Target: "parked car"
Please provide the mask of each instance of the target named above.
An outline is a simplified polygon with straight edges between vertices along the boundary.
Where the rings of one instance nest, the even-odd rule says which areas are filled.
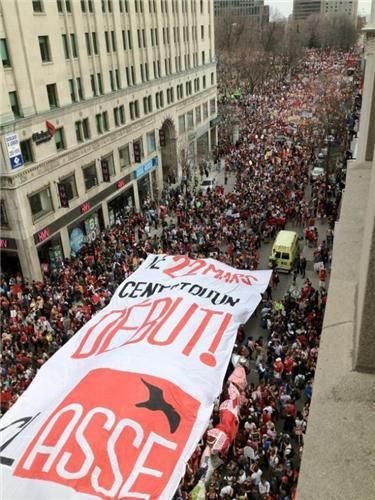
[[[212,192],[215,188],[216,181],[215,178],[207,178],[203,180],[200,186],[200,190],[201,189],[203,193],[207,193],[207,192],[209,188]]]
[[[317,166],[313,168],[311,172],[310,177],[311,182],[317,181],[316,180],[320,177],[321,177],[325,174],[325,170],[323,167]]]

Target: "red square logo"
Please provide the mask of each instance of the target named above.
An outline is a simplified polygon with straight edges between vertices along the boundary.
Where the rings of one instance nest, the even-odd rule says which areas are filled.
[[[56,482],[70,487],[77,491],[107,498],[160,498],[172,474],[196,420],[200,404],[197,400],[169,381],[154,376],[106,369],[97,369],[86,375],[59,405],[39,430],[18,463],[14,475],[21,477]]]

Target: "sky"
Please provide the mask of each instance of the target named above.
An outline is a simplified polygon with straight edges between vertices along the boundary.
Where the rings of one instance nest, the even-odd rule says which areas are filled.
[[[266,0],[263,2],[271,8],[271,15],[275,13],[273,11],[277,10],[283,16],[288,17],[292,13],[293,7],[293,0]],[[359,0],[358,5],[358,15],[362,16],[370,14],[371,4],[371,0]]]

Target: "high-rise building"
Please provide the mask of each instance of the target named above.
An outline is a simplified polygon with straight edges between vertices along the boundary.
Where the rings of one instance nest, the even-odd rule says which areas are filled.
[[[358,0],[322,0],[321,5],[321,13],[327,15],[334,15],[345,14],[355,19],[357,18],[358,4]]]
[[[269,22],[269,6],[264,5],[264,0],[214,0],[214,4],[215,16],[229,16],[245,18],[256,24],[263,24]]]
[[[311,15],[317,15],[321,14],[326,15],[335,15],[346,14],[354,19],[357,17],[358,4],[358,0],[294,0],[293,5],[293,17],[297,20],[302,20]]]
[[[83,243],[96,237],[101,229],[114,223],[116,216],[127,207],[142,208],[145,199],[159,195],[167,178],[180,178],[188,163],[193,164],[205,157],[216,143],[217,110],[216,105],[216,66],[214,56],[214,0],[0,0],[1,97],[0,102],[0,136],[2,145],[0,174],[1,190],[1,237],[0,241],[2,268],[19,266],[26,278],[38,279],[42,277],[41,267],[48,270],[62,259],[78,251]]]
[[[293,18],[296,20],[301,20],[305,19],[311,15],[319,15],[321,12],[321,0],[294,0],[293,5]]]

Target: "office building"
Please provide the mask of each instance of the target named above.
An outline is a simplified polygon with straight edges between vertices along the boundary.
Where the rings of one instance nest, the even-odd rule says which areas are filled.
[[[293,18],[296,20],[303,20],[312,15],[319,15],[321,12],[321,0],[294,0],[293,5]]]
[[[19,267],[27,279],[39,279],[62,259],[78,251],[85,242],[98,236],[101,229],[113,224],[117,215],[129,207],[142,208],[145,199],[158,197],[168,176],[178,180],[186,163],[193,165],[207,156],[216,143],[216,67],[214,59],[214,0],[0,0],[1,88],[0,111],[1,164],[0,171],[1,193],[1,258],[3,270]]]
[[[238,17],[245,18],[246,20],[255,24],[263,24],[269,22],[269,6],[265,5],[263,0],[214,0],[214,6],[215,16]]]
[[[356,20],[357,16],[358,6],[358,0],[323,0],[321,4],[321,13],[327,15],[338,15],[343,14],[347,15]]]

